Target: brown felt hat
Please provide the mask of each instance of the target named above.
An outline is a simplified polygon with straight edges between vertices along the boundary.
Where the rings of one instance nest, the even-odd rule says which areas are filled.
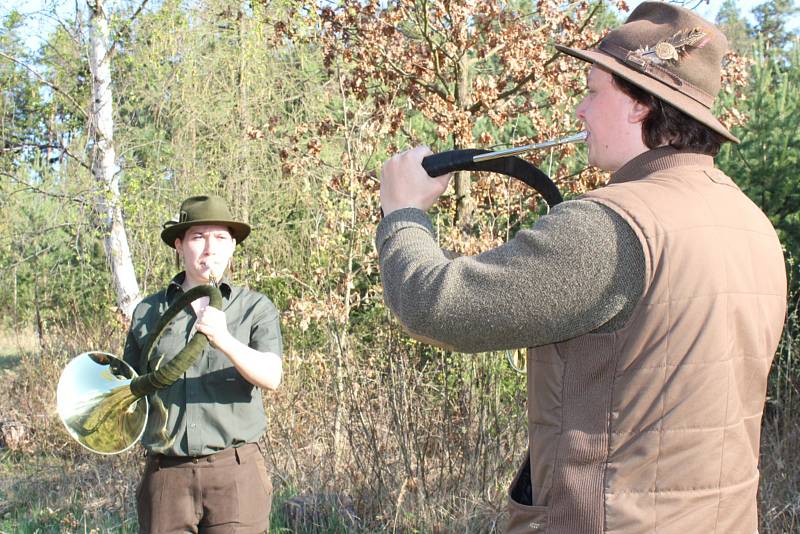
[[[722,59],[727,50],[727,39],[719,29],[692,11],[673,4],[661,2],[645,2],[637,6],[623,25],[611,31],[600,43],[596,49],[582,50],[556,45],[558,50],[606,69],[668,103],[731,141],[738,143],[738,139],[723,126],[710,111],[720,88]]]
[[[181,203],[178,221],[165,221],[161,235],[162,240],[169,246],[174,248],[175,238],[182,238],[188,228],[197,225],[214,225],[227,226],[238,244],[245,240],[250,233],[251,228],[248,224],[234,220],[224,199],[214,195],[191,196]]]

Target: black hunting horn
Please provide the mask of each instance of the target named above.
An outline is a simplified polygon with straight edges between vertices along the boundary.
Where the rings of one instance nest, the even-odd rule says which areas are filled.
[[[542,171],[530,163],[516,156],[526,152],[570,143],[583,142],[586,138],[586,132],[580,132],[572,135],[542,142],[498,151],[490,151],[482,149],[469,149],[453,150],[435,154],[425,157],[422,162],[422,166],[431,177],[439,176],[456,171],[479,171],[496,173],[513,177],[518,179],[538,192],[547,203],[551,207],[561,202],[563,198],[560,192],[552,180]]]
[[[192,366],[208,343],[207,336],[197,331],[186,346],[169,362],[147,374],[140,376],[124,361],[109,353],[93,351],[82,353],[71,360],[62,372],[57,389],[57,411],[69,434],[82,445],[91,451],[102,454],[116,454],[126,450],[135,444],[144,432],[148,411],[147,395],[168,387],[181,377],[188,368]],[[220,291],[213,279],[211,285],[197,286],[184,293],[166,310],[142,351],[148,362],[151,353],[167,326],[176,315],[193,301],[203,297],[209,297],[211,306],[222,309],[222,297]]]

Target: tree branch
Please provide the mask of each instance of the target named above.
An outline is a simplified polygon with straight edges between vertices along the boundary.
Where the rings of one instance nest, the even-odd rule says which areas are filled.
[[[86,205],[85,195],[89,194],[91,190],[85,190],[72,195],[62,194],[49,192],[18,178],[12,174],[4,171],[0,171],[0,175],[4,176],[10,179],[10,181],[22,187],[22,189],[12,192],[11,195],[27,190],[48,197],[71,202],[81,205]]]
[[[125,35],[129,34],[131,26],[135,20],[145,7],[149,0],[143,0],[141,4],[126,23],[125,25],[118,33],[119,36]],[[110,57],[114,52],[117,44],[121,42],[121,38],[116,38],[107,52],[107,57]]]
[[[22,258],[18,261],[5,268],[7,269],[13,269],[39,256],[48,252],[53,249],[55,245],[51,244],[43,249],[32,254],[24,258]]]
[[[398,66],[393,63],[391,59],[384,54],[382,56],[388,65],[396,74],[416,84],[446,101],[448,96],[442,91],[436,87],[420,80],[415,76],[407,73]]]
[[[435,34],[440,33],[435,28],[431,28],[429,24],[429,20],[427,16],[427,2],[424,2],[421,10],[422,30],[421,34],[426,43],[433,53],[434,61],[434,72],[436,76],[443,85],[448,86],[441,73],[441,67],[438,54],[440,54],[453,62],[457,61],[447,52],[448,51],[432,38],[430,34],[431,30]],[[419,10],[416,14],[418,19],[420,18]],[[419,26],[420,21],[416,22]]]
[[[88,118],[88,114],[84,110],[77,102],[74,98],[57,86],[43,78],[42,76],[29,66],[13,57],[8,55],[3,52],[0,52],[0,57],[3,57],[24,68],[33,74],[38,80],[64,96],[79,110],[84,117]]]
[[[6,143],[5,147],[0,147],[0,152],[18,152],[25,148],[35,148],[40,150],[55,149],[59,149],[63,148],[59,145],[46,144],[32,143]]]
[[[534,78],[536,72],[532,72],[524,77],[513,87],[503,92],[498,94],[497,98],[493,101],[493,104],[501,100],[504,100],[520,91],[522,88]],[[602,3],[597,3],[580,28],[577,33],[579,35],[584,31],[602,5]],[[548,66],[563,53],[557,51],[541,66],[545,68]],[[469,108],[470,112],[474,113],[481,110],[485,105],[481,102],[477,102]],[[598,43],[596,41],[592,47]]]

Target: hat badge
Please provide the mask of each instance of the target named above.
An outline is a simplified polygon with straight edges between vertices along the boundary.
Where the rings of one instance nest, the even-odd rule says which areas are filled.
[[[653,46],[645,46],[628,53],[628,60],[642,67],[646,67],[649,64],[661,65],[668,63],[675,65],[681,61],[688,53],[690,48],[702,48],[711,39],[707,37],[707,33],[700,28],[695,28],[678,31],[671,38],[660,41]]]

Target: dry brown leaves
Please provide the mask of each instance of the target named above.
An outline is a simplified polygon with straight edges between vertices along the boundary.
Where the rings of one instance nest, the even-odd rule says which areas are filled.
[[[345,87],[348,93],[360,99],[374,98],[376,117],[384,117],[382,129],[392,136],[400,129],[396,108],[403,101],[435,124],[439,140],[451,139],[456,146],[471,146],[481,139],[475,125],[479,118],[487,116],[499,127],[521,115],[530,118],[537,138],[549,137],[576,128],[572,110],[576,95],[582,91],[584,66],[575,61],[558,58],[552,45],[555,41],[577,46],[591,46],[600,37],[589,24],[584,27],[593,6],[587,1],[573,3],[566,10],[561,2],[541,1],[533,13],[519,12],[507,3],[488,0],[472,0],[455,3],[439,0],[431,2],[401,0],[384,4],[346,0],[336,8],[326,7],[320,11],[322,31],[320,35],[325,52],[326,66],[348,65]]]

